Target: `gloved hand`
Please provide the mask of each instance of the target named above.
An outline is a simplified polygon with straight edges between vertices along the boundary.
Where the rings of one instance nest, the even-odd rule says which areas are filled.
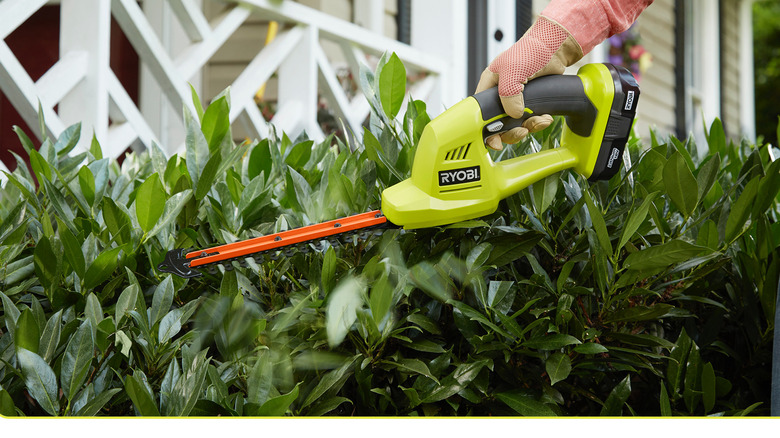
[[[493,60],[481,75],[476,92],[480,92],[492,87],[498,86],[499,95],[505,111],[510,117],[519,118],[523,115],[525,107],[522,93],[525,85],[528,81],[537,77],[553,74],[562,74],[566,68],[581,59],[583,55],[582,49],[576,40],[563,26],[544,16],[540,16],[526,33],[516,43]],[[504,142],[510,144],[516,143],[531,132],[542,130],[551,124],[554,119],[548,114],[529,117],[522,125],[505,133],[488,137],[487,143],[492,149],[501,150]]]

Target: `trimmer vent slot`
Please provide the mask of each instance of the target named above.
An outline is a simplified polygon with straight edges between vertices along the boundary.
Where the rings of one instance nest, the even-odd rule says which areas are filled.
[[[471,143],[455,148],[449,151],[445,156],[445,161],[461,160],[466,158],[470,149]]]

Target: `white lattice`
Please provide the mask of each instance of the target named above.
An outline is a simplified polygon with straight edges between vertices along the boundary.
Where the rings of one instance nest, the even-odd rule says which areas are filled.
[[[161,136],[150,125],[148,115],[140,111],[109,67],[110,19],[115,19],[172,107],[192,106],[189,83],[252,13],[281,23],[283,29],[275,39],[261,50],[231,85],[231,121],[239,123],[260,138],[267,134],[269,122],[292,137],[305,130],[312,137],[323,138],[316,116],[318,101],[325,98],[329,107],[354,132],[359,134],[369,107],[361,95],[350,99],[340,85],[336,72],[321,46],[323,41],[332,41],[340,46],[354,76],[358,76],[359,65],[366,62],[367,56],[394,50],[412,72],[422,72],[427,76],[412,91],[415,98],[426,100],[430,107],[440,106],[442,81],[446,68],[443,61],[363,28],[288,0],[282,2],[265,0],[221,1],[226,7],[223,13],[209,21],[204,15],[200,4],[192,0],[167,0],[170,10],[189,40],[188,46],[172,57],[136,0],[61,0],[60,60],[42,77],[34,82],[3,40],[45,4],[47,0],[0,0],[0,88],[30,126],[37,126],[39,101],[49,135],[57,136],[71,123],[82,122],[82,133],[95,132],[107,155],[117,156],[130,146],[149,146]],[[254,100],[255,92],[276,73],[278,78],[278,110],[271,120],[265,120]],[[182,144],[161,144],[170,153],[176,152]],[[91,136],[83,135],[81,147],[87,147]]]

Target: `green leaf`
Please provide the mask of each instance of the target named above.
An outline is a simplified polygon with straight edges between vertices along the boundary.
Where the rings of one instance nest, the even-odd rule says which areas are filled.
[[[186,416],[190,414],[200,396],[207,374],[208,366],[210,361],[207,357],[207,350],[202,350],[194,357],[188,367],[184,371],[176,383],[170,395],[170,405],[167,415],[176,416]],[[187,358],[182,357],[183,364]]]
[[[96,137],[95,133],[93,133],[92,141],[91,142],[89,151],[92,156],[93,156],[95,160],[99,160],[103,159],[102,149]]]
[[[385,318],[393,303],[394,296],[392,284],[391,285],[387,276],[383,275],[380,279],[375,282],[371,287],[369,298],[369,306],[374,323],[379,327],[382,322]]]
[[[571,335],[565,334],[553,334],[549,335],[543,335],[528,340],[522,343],[524,347],[542,350],[556,350],[569,345],[581,344],[581,341]]]
[[[762,214],[773,205],[780,190],[780,159],[777,159],[769,165],[765,176],[761,178],[755,200],[752,213],[754,219]]]
[[[402,105],[406,90],[406,70],[400,58],[393,52],[385,64],[378,69],[377,74],[379,96],[382,107],[385,113],[390,119],[394,119],[398,113]]]
[[[79,140],[81,131],[81,123],[77,123],[70,126],[61,133],[53,147],[59,156],[64,156],[70,152],[75,147]]]
[[[671,404],[667,390],[665,385],[662,380],[661,385],[660,402],[660,406],[661,416],[672,416]]]
[[[203,106],[197,92],[192,84],[190,84],[192,102],[196,110],[198,116],[198,120],[203,120],[204,114]]]
[[[159,411],[154,401],[154,398],[150,391],[145,384],[146,377],[142,371],[135,369],[133,375],[125,377],[124,388],[138,412],[142,416],[160,416]]]
[[[100,411],[113,397],[115,395],[123,389],[119,388],[112,388],[114,389],[107,390],[98,394],[91,400],[84,405],[76,414],[76,416],[83,417],[91,417],[97,415]]]
[[[174,290],[172,277],[169,273],[158,285],[154,292],[149,323],[152,326],[162,319],[164,315],[168,313],[173,302],[175,292]]]
[[[695,209],[698,202],[698,184],[682,155],[677,150],[669,159],[664,168],[663,175],[664,182],[667,193],[676,207],[687,219]]]
[[[534,417],[549,416],[556,416],[555,412],[545,404],[537,400],[532,396],[522,391],[511,391],[509,392],[497,393],[495,397],[501,401],[521,415]]]
[[[140,291],[139,285],[131,284],[124,289],[117,300],[115,307],[115,312],[114,319],[118,327],[124,318],[129,316],[129,312],[136,309],[137,298]]]
[[[590,355],[596,354],[607,353],[609,350],[602,345],[594,342],[590,342],[574,346],[574,351],[578,353]]]
[[[533,184],[533,203],[537,213],[540,215],[546,211],[556,198],[557,193],[560,180],[560,174],[554,174],[543,179]]]
[[[86,264],[81,244],[76,236],[67,228],[59,227],[59,233],[60,239],[63,245],[66,259],[81,280],[83,279],[86,271]]]
[[[218,174],[218,171],[222,162],[221,155],[217,152],[211,156],[203,169],[197,184],[195,192],[195,196],[197,200],[203,199],[209,192],[212,188],[215,180]]]
[[[192,197],[192,190],[188,189],[173,195],[166,201],[161,218],[154,227],[146,236],[147,240],[152,238],[169,225],[174,222],[182,210],[190,200]]]
[[[220,154],[220,146],[222,142],[229,130],[230,126],[229,114],[230,110],[227,95],[223,95],[210,104],[201,118],[201,129],[208,144],[209,150],[212,157]]]
[[[501,267],[525,256],[531,251],[544,236],[540,233],[531,231],[518,235],[514,234],[506,235],[502,235],[497,238],[487,240],[494,246],[485,265],[494,265],[497,267]]]
[[[17,416],[16,408],[14,404],[13,400],[10,394],[5,389],[0,389],[0,416],[7,417],[12,417]]]
[[[713,366],[709,361],[703,365],[702,369],[701,380],[702,398],[704,406],[704,413],[707,414],[714,408],[717,396],[716,387],[716,378]]]
[[[82,166],[78,172],[78,180],[80,189],[82,194],[89,205],[93,207],[95,200],[95,178],[91,170],[86,166]]]
[[[710,249],[700,246],[691,244],[682,240],[676,239],[667,242],[661,245],[653,246],[628,255],[624,262],[624,267],[633,270],[647,270],[657,268],[665,268],[699,255]]]
[[[340,381],[351,373],[355,360],[354,358],[346,362],[340,367],[327,373],[321,378],[317,384],[306,397],[299,408],[302,409],[310,405],[317,400]]]
[[[60,310],[50,317],[45,326],[39,342],[38,350],[38,354],[43,358],[45,362],[49,363],[52,359],[60,341],[62,325],[62,318],[63,310]]]
[[[561,353],[554,353],[549,356],[545,362],[545,368],[550,379],[550,384],[552,385],[567,378],[571,371],[572,367],[571,360],[568,355]]]
[[[333,248],[334,247],[329,247],[326,251],[323,257],[321,276],[321,285],[326,297],[328,296],[333,289],[335,282],[336,263],[338,259]]]
[[[94,335],[97,328],[100,323],[104,318],[102,307],[98,298],[94,293],[90,292],[87,296],[84,311],[85,315],[91,322],[93,333]]]
[[[25,385],[30,394],[47,413],[54,416],[58,415],[59,409],[59,404],[57,395],[58,389],[56,376],[50,366],[38,355],[25,349],[18,349],[17,356],[21,370],[25,380]]]
[[[667,380],[670,386],[669,389],[673,396],[679,394],[681,389],[682,381],[688,356],[691,349],[692,341],[683,328],[670,354],[671,362],[669,362],[667,369]]]
[[[661,318],[673,311],[675,307],[671,305],[659,303],[651,306],[644,306],[640,305],[619,310],[618,311],[608,315],[604,318],[606,322],[632,322],[652,320],[656,320]]]
[[[608,255],[613,253],[610,239],[601,210],[596,207],[587,190],[582,193],[583,194],[592,223],[595,230],[598,241],[604,253]]]
[[[264,175],[264,179],[266,182],[271,174],[273,166],[273,161],[270,149],[270,144],[268,139],[262,139],[253,149],[249,156],[248,165],[247,169],[249,180],[253,180],[262,173]]]
[[[194,119],[188,107],[184,105],[184,117],[186,132],[185,142],[186,146],[186,166],[192,183],[192,187],[198,187],[200,176],[210,157],[208,144],[198,124]]]
[[[116,268],[119,262],[119,254],[122,249],[117,247],[101,252],[90,265],[85,274],[84,285],[84,291],[90,291],[107,280]]]
[[[715,118],[712,123],[709,130],[706,132],[706,136],[709,148],[710,154],[715,154],[719,153],[725,156],[726,152],[726,141],[725,132],[721,121],[719,118]]]
[[[50,167],[46,160],[38,151],[33,149],[30,152],[29,158],[31,167],[40,185],[44,183],[42,182],[45,180],[51,181],[52,177],[52,172]]]
[[[157,173],[152,173],[141,185],[137,191],[135,201],[135,210],[139,225],[145,233],[151,230],[156,224],[163,212],[167,196]]]
[[[627,220],[623,229],[619,243],[615,249],[616,253],[620,251],[627,242],[632,238],[634,234],[644,222],[647,216],[650,205],[653,201],[658,193],[659,192],[654,192],[646,197],[638,208],[632,211]]]
[[[698,232],[696,243],[697,245],[708,248],[714,251],[719,247],[719,235],[717,226],[713,220],[706,220],[701,226]]]
[[[16,329],[14,333],[14,343],[18,351],[21,348],[35,353],[39,348],[40,330],[31,310],[25,309],[21,313],[16,322]]]
[[[362,306],[362,300],[361,296],[364,292],[365,286],[358,278],[350,277],[339,283],[339,284],[330,295],[326,313],[326,329],[329,345],[333,348],[343,341],[357,317],[356,311]]]
[[[716,181],[720,168],[721,163],[720,156],[716,154],[709,157],[700,167],[697,175],[696,175],[698,194],[698,199],[703,200],[709,192]]]
[[[631,383],[630,379],[631,375],[629,374],[613,388],[606,400],[600,414],[602,416],[621,416],[623,407],[631,393]]]
[[[260,416],[282,416],[288,409],[298,396],[300,383],[300,381],[290,392],[269,399],[258,409],[255,415]]]
[[[34,250],[34,262],[35,272],[42,284],[46,287],[53,283],[59,272],[61,258],[56,256],[49,239],[45,236],[41,236]]]
[[[118,244],[122,245],[130,242],[131,238],[131,220],[126,210],[120,207],[109,197],[104,197],[102,209],[103,216],[106,226],[111,234],[116,240]]]
[[[94,347],[95,341],[93,335],[93,330],[90,319],[86,319],[81,324],[76,332],[69,341],[64,353],[62,363],[62,369],[60,375],[60,381],[63,391],[69,402],[70,402],[77,393],[86,379],[94,354]]]
[[[406,358],[408,359],[401,359],[395,364],[399,367],[427,377],[432,380],[438,384],[439,382],[437,378],[432,374],[429,368],[422,360],[416,359]]]
[[[167,342],[177,334],[178,334],[182,327],[182,320],[183,311],[180,307],[167,313],[161,320],[158,331],[158,341],[162,344]]]
[[[725,242],[731,243],[744,232],[747,227],[747,223],[754,206],[754,203],[760,183],[760,177],[756,176],[748,182],[744,189],[737,199],[732,205],[727,219],[725,231]]]

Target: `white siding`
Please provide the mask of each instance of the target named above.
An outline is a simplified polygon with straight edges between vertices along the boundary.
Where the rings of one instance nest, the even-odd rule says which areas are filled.
[[[651,67],[645,72],[640,81],[641,93],[636,130],[640,136],[648,136],[650,128],[656,129],[660,135],[664,136],[675,132],[676,119],[675,110],[675,13],[674,0],[657,0],[644,11],[638,20],[639,31],[645,49],[653,55],[653,61]]]
[[[722,88],[722,106],[721,110],[723,125],[727,136],[736,139],[741,135],[740,128],[740,69],[739,63],[740,57],[739,49],[740,27],[739,2],[735,0],[721,2],[721,15],[722,19],[721,31],[723,35],[721,39]]]

